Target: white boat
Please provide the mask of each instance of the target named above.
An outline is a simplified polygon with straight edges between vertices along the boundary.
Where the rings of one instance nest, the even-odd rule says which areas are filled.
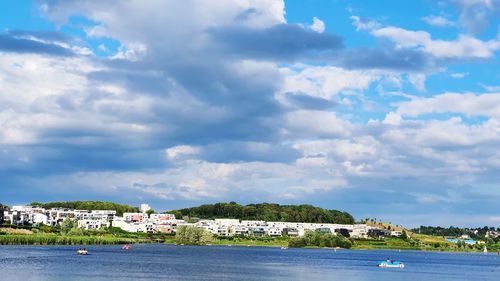
[[[287,247],[281,247],[282,250],[287,250],[289,248]]]
[[[398,261],[386,260],[388,261],[384,261],[380,262],[378,266],[382,268],[404,268],[405,266],[403,262]]]
[[[84,249],[80,249],[77,251],[77,255],[88,255],[88,250]]]

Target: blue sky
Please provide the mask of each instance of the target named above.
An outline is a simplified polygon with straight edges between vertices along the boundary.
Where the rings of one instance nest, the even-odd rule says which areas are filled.
[[[406,225],[500,225],[500,78],[499,65],[500,41],[500,0],[401,1],[283,0],[159,1],[0,1],[0,201],[9,205],[34,201],[107,200],[135,205],[148,201],[159,211],[212,202],[235,201],[242,203],[269,202],[297,204],[305,203],[352,212],[357,219],[371,217]]]

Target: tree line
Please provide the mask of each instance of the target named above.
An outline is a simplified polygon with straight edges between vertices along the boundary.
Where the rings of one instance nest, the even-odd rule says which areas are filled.
[[[462,235],[468,235],[474,239],[483,239],[488,231],[495,231],[500,232],[500,228],[490,227],[487,226],[475,228],[463,228],[451,226],[447,228],[442,227],[426,226],[419,226],[421,227],[412,229],[413,232],[423,234],[437,236],[454,237],[458,237]]]
[[[69,202],[54,202],[46,203],[34,202],[29,205],[36,206],[48,209],[55,208],[64,208],[80,210],[115,210],[119,216],[126,212],[139,212],[139,208],[130,206],[128,205],[112,203],[113,202],[89,201],[73,201]]]
[[[245,220],[280,221],[293,222],[326,223],[354,224],[355,220],[351,214],[336,210],[329,210],[309,205],[283,205],[267,203],[241,205],[234,202],[224,203],[207,204],[196,207],[186,208],[168,212],[173,213],[178,218],[188,217],[193,218],[213,219],[216,218],[229,218]]]

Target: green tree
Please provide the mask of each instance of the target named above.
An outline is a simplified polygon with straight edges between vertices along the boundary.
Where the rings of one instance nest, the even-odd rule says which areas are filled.
[[[296,222],[329,223],[354,224],[354,218],[349,213],[336,210],[329,210],[309,205],[283,205],[268,203],[252,204],[244,206],[238,204],[234,202],[228,203],[220,203],[200,205],[201,206],[171,211],[170,212],[180,218],[185,216],[209,219],[218,218],[230,218],[246,220],[284,221]]]
[[[53,202],[47,203],[33,202],[29,205],[33,206],[37,206],[42,207],[47,209],[54,208],[64,208],[84,210],[116,210],[118,215],[122,215],[125,212],[137,212],[140,210],[136,207],[132,207],[127,205],[122,204],[118,204],[110,202],[92,201],[72,201],[68,202]]]
[[[403,228],[402,233],[400,237],[401,239],[406,240],[409,238],[407,234],[406,229],[405,231]]]
[[[300,237],[294,237],[290,239],[288,243],[288,246],[292,248],[301,248],[306,246],[307,245],[304,238]]]
[[[177,229],[175,239],[178,244],[193,245],[205,245],[209,244],[213,242],[213,234],[206,230],[205,229],[191,226],[179,226]]]
[[[60,230],[61,234],[69,234],[72,229],[77,227],[77,222],[68,218],[62,222],[60,226]]]
[[[324,233],[317,231],[307,231],[303,237],[294,238],[290,239],[289,243],[289,247],[303,247],[307,246],[324,247],[336,247],[347,248],[347,249],[352,247],[352,242],[348,239],[341,235],[337,235],[329,233]]]
[[[146,210],[146,214],[149,216],[147,217],[150,217],[152,213],[153,214],[156,212],[152,209],[151,209],[147,211]]]

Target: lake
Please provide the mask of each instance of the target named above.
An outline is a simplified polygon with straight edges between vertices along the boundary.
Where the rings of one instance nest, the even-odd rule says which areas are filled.
[[[489,254],[415,252],[343,250],[334,251],[330,249],[295,249],[281,250],[280,248],[207,246],[203,247],[164,245],[134,245],[132,251],[124,251],[118,246],[88,246],[89,256],[76,256],[77,246],[0,246],[0,280],[12,281],[63,280],[243,280],[378,280],[417,280],[421,281],[434,280],[500,280],[500,255]],[[376,266],[377,262],[388,258],[400,260],[407,266],[403,269],[383,269]]]

